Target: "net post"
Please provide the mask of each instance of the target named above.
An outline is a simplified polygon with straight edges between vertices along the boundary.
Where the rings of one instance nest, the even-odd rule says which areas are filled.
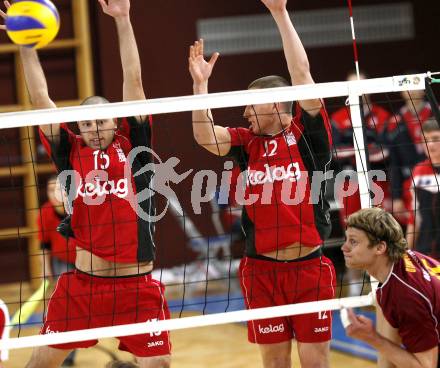
[[[356,166],[359,187],[361,207],[362,209],[371,208],[372,205],[370,191],[370,182],[368,176],[368,167],[367,154],[364,136],[360,103],[361,93],[350,90],[349,99],[349,104],[353,129],[353,138],[355,150]],[[370,276],[370,283],[373,294],[375,293],[378,286],[378,280],[377,280]]]
[[[361,204],[361,208],[367,208],[371,207],[370,184],[368,178],[367,161],[365,144],[361,114],[360,103],[359,103],[361,95],[350,90],[349,99],[349,104],[353,130],[353,138],[355,151],[356,165]]]

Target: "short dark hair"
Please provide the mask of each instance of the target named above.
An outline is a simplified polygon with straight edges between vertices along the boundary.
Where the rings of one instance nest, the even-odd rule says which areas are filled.
[[[291,84],[284,78],[280,76],[272,75],[271,76],[267,76],[259,78],[255,80],[249,84],[248,89],[257,89],[270,88],[281,87],[290,86]]]
[[[249,84],[248,89],[256,89],[273,88],[291,86],[291,85],[284,77],[273,75],[262,77],[255,80]],[[288,113],[292,113],[293,102],[287,101],[282,103]]]
[[[86,98],[81,102],[81,105],[87,105],[102,104],[106,104],[111,102],[104,97],[100,96],[90,96]]]
[[[58,179],[58,174],[52,174],[48,177],[47,182],[47,183],[52,182],[56,182]]]
[[[425,134],[430,133],[436,131],[440,131],[440,123],[436,120],[433,118],[430,119],[423,123],[422,128],[423,133]]]

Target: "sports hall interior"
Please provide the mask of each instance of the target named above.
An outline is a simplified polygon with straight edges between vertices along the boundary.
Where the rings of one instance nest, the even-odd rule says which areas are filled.
[[[46,183],[54,168],[41,146],[36,128],[0,129],[0,298],[8,304],[12,315],[17,309],[20,301],[28,298],[40,285],[42,278],[40,245],[37,236],[36,218],[40,205],[46,201]],[[223,19],[225,26],[247,16],[270,16],[259,0],[222,1],[187,0],[183,1],[165,0],[157,1],[131,0],[131,16],[140,54],[144,87],[148,98],[192,95],[192,84],[188,69],[188,46],[203,35],[213,18]],[[61,16],[61,30],[56,40],[39,53],[47,78],[50,95],[58,106],[76,106],[89,95],[103,95],[112,102],[122,101],[122,76],[116,31],[112,18],[104,16],[96,0],[57,0],[56,4]],[[361,69],[371,78],[404,74],[408,70],[422,72],[439,68],[439,58],[435,44],[438,33],[438,12],[426,10],[438,6],[437,1],[385,0],[386,5],[407,7],[410,11],[411,34],[396,40],[378,39],[362,43],[362,31],[359,35],[359,60]],[[217,326],[172,332],[173,354],[173,367],[256,367],[261,365],[257,347],[248,343],[246,324],[229,324]],[[275,74],[287,76],[288,72],[281,48],[267,46],[254,50],[228,52],[220,57],[209,86],[211,92],[242,90],[257,77]],[[224,162],[204,152],[192,139],[191,112],[154,115],[154,150],[164,161],[174,154],[181,159],[179,171],[209,169],[221,172]],[[0,32],[0,113],[31,109],[25,85],[17,47]],[[156,269],[167,270],[197,261],[198,255],[189,234],[183,231],[178,218],[169,212],[157,225],[157,252]],[[315,82],[343,81],[354,68],[352,43],[350,39],[332,44],[305,44]],[[327,18],[336,10],[346,13],[345,25],[340,25],[342,33],[349,29],[348,9],[345,2],[334,0],[289,1],[288,8],[292,13],[321,14],[324,20],[313,37],[324,37]],[[191,179],[173,187],[185,211],[204,238],[218,234],[211,217],[213,208],[209,203],[204,204],[200,216],[192,213],[190,201]],[[114,340],[103,340],[95,348],[79,351],[76,367],[103,367],[112,359],[130,359],[129,355],[118,351]],[[331,365],[337,367],[374,367],[374,359],[364,346],[346,350],[343,342],[332,350]],[[343,259],[339,248],[343,239],[343,232],[336,209],[332,212],[333,230],[324,251],[333,260],[339,272],[344,272]],[[228,289],[221,281],[194,287],[192,297],[200,301],[200,307],[182,312],[176,306],[173,317],[203,313],[207,295],[219,295]],[[232,126],[244,125],[241,107],[216,112],[216,122]],[[23,367],[30,355],[30,349],[11,351],[9,361],[3,367]],[[39,327],[36,316],[34,324],[13,329],[11,336],[37,334]],[[385,5],[383,0],[355,0],[355,7],[373,9]],[[230,245],[233,258],[238,259],[243,249],[243,239],[237,239]],[[182,289],[178,284],[170,286],[168,298],[179,301],[182,297]],[[340,107],[343,100],[328,102],[329,113]],[[204,272],[203,267],[194,267],[191,272]],[[43,305],[34,314],[41,316]],[[341,287],[338,295],[345,295]],[[295,355],[295,366],[300,366]],[[393,105],[397,110],[400,101]]]

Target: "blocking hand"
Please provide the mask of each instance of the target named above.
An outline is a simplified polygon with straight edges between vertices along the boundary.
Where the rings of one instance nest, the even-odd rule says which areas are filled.
[[[209,61],[204,60],[203,47],[204,47],[202,38],[201,40],[195,42],[190,48],[189,53],[189,70],[195,84],[207,82],[212,73],[215,64],[219,56],[217,52],[212,55]]]
[[[3,17],[3,20],[6,20],[7,15],[6,14],[4,11],[0,9],[0,15],[2,19]],[[10,1],[4,1],[5,8],[8,9],[12,5],[8,2]],[[6,30],[6,26],[4,24],[0,24],[0,29],[5,30]]]
[[[104,13],[115,18],[120,17],[124,17],[129,15],[130,7],[130,1],[128,0],[98,0],[101,6]]]
[[[281,11],[286,9],[287,1],[288,0],[261,0],[264,5],[270,10],[268,11],[274,12]]]

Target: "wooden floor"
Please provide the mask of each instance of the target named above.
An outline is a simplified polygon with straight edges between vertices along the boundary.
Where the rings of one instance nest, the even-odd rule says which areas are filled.
[[[261,367],[258,349],[255,345],[248,343],[246,330],[245,326],[233,324],[214,327],[207,327],[189,330],[183,330],[172,332],[173,351],[172,362],[172,368],[204,368],[208,367],[217,368],[232,368]],[[122,360],[132,360],[129,353],[117,351],[117,339],[107,339],[101,341],[97,348],[83,349],[78,351],[75,367],[81,368],[104,368],[105,364],[111,360],[111,356],[103,350],[109,350]],[[375,367],[373,363],[337,352],[331,351],[331,367],[344,368],[364,368]],[[5,363],[5,368],[23,368],[30,355],[32,349],[11,350],[9,362]],[[294,367],[300,367],[296,352],[294,352]]]
[[[173,347],[172,368],[196,368],[200,367],[225,368],[233,368],[262,367],[257,346],[247,342],[247,328],[241,324],[229,324],[219,326],[199,328],[195,329],[174,331],[171,335]],[[132,360],[130,354],[116,350],[118,341],[114,339],[104,339],[96,347],[88,349],[82,349],[78,351],[75,367],[82,368],[104,368],[105,364],[112,360],[112,355],[121,360]],[[331,367],[344,368],[367,368],[376,366],[371,362],[337,352],[331,351]],[[30,356],[32,349],[22,349],[10,351],[10,360],[4,363],[4,368],[23,368]],[[17,285],[0,286],[0,298],[8,303],[16,300]],[[37,328],[28,328],[22,331],[22,336],[39,333]],[[295,346],[293,354],[294,367],[300,367]]]

